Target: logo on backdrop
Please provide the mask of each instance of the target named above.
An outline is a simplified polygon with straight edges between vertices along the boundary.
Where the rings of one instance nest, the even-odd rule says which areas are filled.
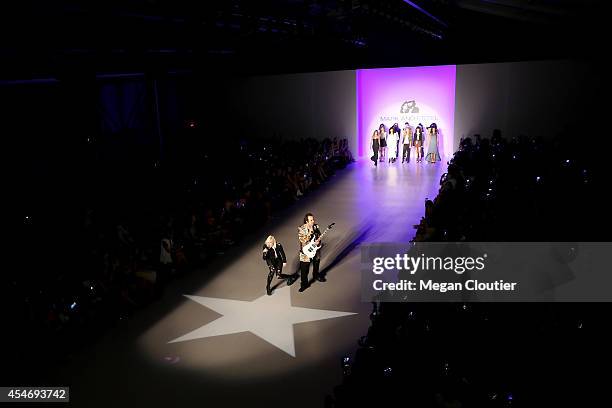
[[[411,101],[406,101],[402,104],[400,109],[400,113],[419,113],[419,108],[418,108],[415,100],[409,100]]]
[[[394,122],[403,123],[403,122],[428,124],[434,122],[439,122],[440,118],[435,114],[428,114],[428,110],[426,106],[423,113],[417,104],[416,100],[406,100],[401,105],[399,115],[397,114],[380,115],[379,119],[381,123],[390,122]]]

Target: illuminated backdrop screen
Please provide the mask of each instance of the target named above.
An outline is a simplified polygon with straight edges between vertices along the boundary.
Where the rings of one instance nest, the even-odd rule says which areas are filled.
[[[372,133],[383,122],[387,128],[397,122],[402,129],[406,121],[414,128],[420,122],[427,128],[433,121],[437,124],[439,131],[439,152],[443,158],[449,159],[453,153],[453,142],[455,95],[456,65],[442,66],[394,68],[357,70],[357,103],[358,155],[362,157],[371,154],[370,146]]]

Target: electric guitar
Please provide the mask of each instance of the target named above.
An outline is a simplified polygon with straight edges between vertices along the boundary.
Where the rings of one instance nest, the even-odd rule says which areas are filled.
[[[316,241],[324,236],[335,224],[336,223],[331,223],[320,236],[319,238],[313,237],[310,241],[310,242],[303,246],[302,251],[309,259],[311,259],[315,256],[317,251],[323,246],[321,245],[317,246]]]

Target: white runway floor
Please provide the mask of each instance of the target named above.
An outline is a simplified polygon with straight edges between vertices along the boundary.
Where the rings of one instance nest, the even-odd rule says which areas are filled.
[[[339,172],[324,186],[300,200],[256,234],[251,235],[203,271],[172,282],[162,299],[115,329],[99,342],[77,356],[57,375],[58,381],[71,386],[71,405],[87,407],[138,407],[161,406],[235,407],[252,406],[281,407],[322,407],[324,399],[342,381],[341,358],[356,351],[358,339],[367,333],[371,304],[360,301],[359,245],[345,256],[339,256],[347,246],[357,243],[408,241],[414,236],[413,224],[417,224],[424,213],[424,199],[436,197],[441,176],[446,170],[446,163],[416,163],[381,164],[375,169],[370,161],[360,161]],[[266,265],[261,259],[261,248],[266,237],[272,233],[285,248],[290,269],[297,270],[297,228],[306,212],[313,212],[321,228],[334,221],[336,227],[328,234],[322,254],[321,270],[335,261],[327,273],[327,282],[315,282],[303,293],[298,292],[299,280],[288,288],[282,280],[271,297],[265,295]]]

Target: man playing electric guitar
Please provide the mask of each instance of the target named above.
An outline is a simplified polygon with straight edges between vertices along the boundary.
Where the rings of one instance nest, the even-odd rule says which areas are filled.
[[[302,250],[303,247],[309,243],[314,236],[317,245],[320,245],[321,233],[319,226],[315,223],[315,219],[313,213],[307,213],[304,217],[304,224],[298,228],[298,239],[300,243],[300,251],[299,255],[300,263],[300,269],[301,285],[299,291],[302,292],[309,286],[309,281],[308,277],[310,264],[312,263],[313,267],[313,278],[322,282],[326,281],[324,276],[319,275],[320,253],[319,249],[311,260]]]

